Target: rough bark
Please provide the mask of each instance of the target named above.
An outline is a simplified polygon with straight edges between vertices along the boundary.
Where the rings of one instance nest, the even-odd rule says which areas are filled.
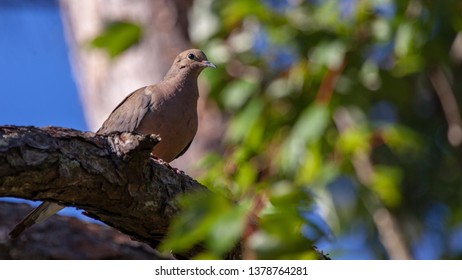
[[[187,175],[178,173],[167,166],[156,163],[150,156],[151,149],[159,140],[154,136],[144,136],[127,133],[116,134],[105,137],[88,132],[82,132],[70,129],[51,127],[44,128],[8,126],[0,126],[0,196],[9,196],[37,200],[53,201],[68,206],[72,206],[85,210],[85,214],[110,226],[128,235],[133,239],[147,244],[155,248],[166,233],[172,217],[177,213],[178,208],[175,202],[176,195],[206,189]]]

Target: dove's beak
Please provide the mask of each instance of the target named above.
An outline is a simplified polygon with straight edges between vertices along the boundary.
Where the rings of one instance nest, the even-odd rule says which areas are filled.
[[[216,68],[216,66],[212,63],[206,60],[202,60],[204,61],[201,61],[201,65],[205,67],[209,67]]]

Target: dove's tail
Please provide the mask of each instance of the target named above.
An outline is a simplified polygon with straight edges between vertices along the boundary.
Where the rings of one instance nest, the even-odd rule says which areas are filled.
[[[11,239],[15,239],[25,230],[35,224],[42,222],[59,211],[65,207],[52,202],[44,202],[41,204],[26,216],[22,221],[18,223],[12,231],[8,234]]]

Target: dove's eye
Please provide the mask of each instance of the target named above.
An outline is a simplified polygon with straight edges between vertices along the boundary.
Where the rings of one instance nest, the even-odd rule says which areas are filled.
[[[196,58],[194,54],[193,53],[189,53],[187,56],[188,59],[190,60],[194,60]]]

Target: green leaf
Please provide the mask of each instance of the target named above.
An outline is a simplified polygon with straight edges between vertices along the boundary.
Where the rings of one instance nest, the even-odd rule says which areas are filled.
[[[307,150],[305,158],[304,163],[303,162],[297,172],[296,181],[298,184],[309,184],[313,182],[318,176],[322,168],[322,155],[318,145],[311,145]]]
[[[413,41],[414,31],[412,25],[408,23],[403,23],[405,24],[401,24],[398,28],[396,37],[395,42],[395,52],[397,56],[404,56],[408,55],[410,48],[412,47]]]
[[[302,236],[302,226],[306,223],[299,214],[298,208],[300,196],[295,197],[296,193],[290,191],[285,194],[281,193],[279,197],[271,201],[276,202],[265,209],[260,218],[260,230],[256,232],[249,238],[248,243],[249,248],[255,251],[259,259],[290,259],[297,258],[311,251],[312,242]]]
[[[303,160],[306,154],[308,144],[312,144],[321,139],[329,123],[329,111],[326,106],[318,104],[313,104],[306,108],[299,118],[294,126],[290,135],[284,145],[281,156],[283,168],[293,171],[297,168],[299,163]]]
[[[234,204],[228,199],[223,196],[208,192],[199,192],[182,197],[180,201],[182,208],[181,213],[173,221],[169,230],[167,237],[161,245],[159,249],[162,251],[184,252],[200,242],[205,242],[207,249],[211,250],[215,257],[219,257],[234,247],[241,235],[244,229],[248,210],[250,209],[250,201],[243,201],[239,204]]]
[[[370,147],[370,131],[365,128],[361,127],[351,127],[343,132],[338,138],[337,141],[336,146],[338,150],[347,155],[351,155],[357,152],[369,151]]]
[[[396,207],[401,202],[400,183],[401,183],[403,174],[398,168],[389,167],[385,166],[376,166],[372,178],[371,186],[373,190],[386,206],[391,207]]]
[[[240,190],[241,190],[241,193],[248,189],[256,182],[258,173],[257,175],[258,170],[251,161],[247,161],[240,164],[235,177],[235,181],[238,185]]]
[[[343,62],[344,55],[346,51],[345,45],[342,41],[338,40],[339,41],[327,42],[322,42],[315,48],[313,52],[310,56],[311,60],[315,63],[322,66],[326,66],[331,69],[335,69],[339,67]]]
[[[385,127],[382,132],[382,136],[386,144],[393,150],[400,154],[406,155],[407,154],[416,154],[422,151],[422,145],[421,140],[417,134],[412,130],[400,125],[394,125]]]
[[[250,130],[257,121],[261,114],[264,108],[264,105],[262,101],[259,97],[253,97],[250,101],[243,109],[239,114],[235,116],[231,122],[229,130],[227,132],[227,139],[231,140],[232,143],[236,143],[242,140],[246,137]]]
[[[244,104],[249,98],[257,89],[257,83],[254,81],[246,79],[238,79],[226,85],[223,90],[221,94],[222,96],[223,102],[226,108],[234,110],[241,108]]]
[[[311,253],[313,244],[308,240],[302,237],[301,234],[295,234],[288,232],[283,236],[271,235],[264,231],[258,231],[249,238],[248,245],[250,249],[256,253],[258,259],[316,259],[315,255]]]
[[[250,201],[241,201],[239,204],[221,213],[221,214],[213,225],[207,239],[207,247],[218,256],[230,250],[236,245],[244,230],[250,205]]]
[[[159,250],[166,251],[182,252],[191,248],[196,244],[204,240],[210,231],[218,216],[229,207],[229,203],[223,196],[217,195],[207,192],[198,192],[181,198],[180,202],[182,209],[181,214],[174,219],[169,230],[167,237],[161,245]]]
[[[286,220],[285,216],[292,218],[300,219],[299,211],[299,207],[303,204],[305,205],[311,202],[311,197],[308,192],[304,189],[287,181],[283,181],[273,184],[270,190],[270,198],[271,206],[264,210],[264,214],[269,216],[265,217],[275,217],[276,214],[282,217],[283,220]]]
[[[110,23],[101,34],[94,38],[90,43],[92,47],[99,48],[104,50],[108,53],[111,58],[113,58],[119,55],[133,45],[139,42],[142,36],[142,30],[140,26],[136,24],[128,22],[119,21]]]

